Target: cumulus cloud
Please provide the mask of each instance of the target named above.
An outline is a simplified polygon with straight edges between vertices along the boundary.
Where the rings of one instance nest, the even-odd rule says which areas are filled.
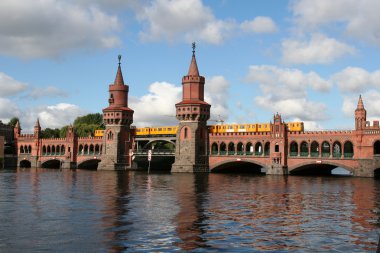
[[[212,105],[211,110],[211,120],[217,120],[221,119],[225,120],[228,118],[229,112],[227,101],[229,86],[229,82],[222,76],[214,76],[206,80],[205,89],[205,101]]]
[[[26,90],[28,86],[27,84],[21,82],[16,80],[4,73],[0,72],[0,96],[3,97],[11,96],[19,93]]]
[[[379,120],[380,118],[380,92],[376,90],[368,90],[368,91],[362,94],[363,101],[365,108],[367,111],[367,119],[370,120],[376,119]],[[343,100],[342,109],[343,112],[345,116],[349,117],[353,117],[355,109],[356,109],[358,101],[358,96],[344,96]]]
[[[343,30],[345,34],[351,37],[369,42],[380,46],[380,17],[377,12],[380,8],[380,1],[376,0],[317,0],[297,0],[292,2],[291,9],[295,18],[295,23],[300,30],[307,31],[314,29],[334,27],[339,27],[335,30]],[[343,27],[343,29],[338,28]]]
[[[0,54],[14,56],[22,58],[55,57],[60,55],[64,52],[80,48],[86,49],[111,48],[120,45],[119,38],[113,33],[119,30],[120,26],[117,17],[106,14],[96,7],[88,7],[68,1],[48,0],[42,1],[24,0],[26,1],[14,0],[4,0],[0,2]]]
[[[371,88],[380,88],[380,69],[373,72],[369,72],[364,69],[356,67],[348,67],[343,70],[337,73],[332,76],[332,81],[336,83],[342,92],[356,92],[354,93],[362,92]]]
[[[253,19],[254,20],[245,21],[240,25],[241,29],[245,32],[260,33],[273,33],[277,31],[277,27],[275,23],[270,17],[258,16]]]
[[[130,97],[130,107],[134,109],[134,125],[141,127],[145,126],[166,125],[175,125],[179,123],[175,117],[175,104],[181,101],[182,92],[182,88],[166,82],[155,82],[149,86],[149,93],[139,98],[135,97]]]
[[[9,99],[7,98],[0,98],[0,118],[3,122],[7,122],[13,117],[20,117],[22,114],[20,109],[17,104],[16,104]]]
[[[320,63],[318,64],[330,63],[339,58],[347,54],[355,54],[355,49],[348,45],[338,41],[332,38],[329,38],[322,34],[312,34],[310,41],[302,41],[294,39],[287,39],[282,42],[282,61],[287,64],[309,64]]]
[[[324,114],[325,108],[325,104],[314,102],[307,99],[307,89],[310,88],[315,90],[324,92],[330,90],[331,84],[329,81],[322,78],[317,74],[313,72],[305,73],[297,69],[284,69],[273,66],[261,65],[263,66],[250,66],[246,81],[254,84],[258,84],[263,95],[255,98],[256,104],[263,108],[270,110],[272,112],[281,112],[285,118],[293,117],[308,121],[323,120],[328,117]]]

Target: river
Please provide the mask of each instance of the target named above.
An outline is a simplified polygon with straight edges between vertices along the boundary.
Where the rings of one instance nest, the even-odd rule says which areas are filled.
[[[32,169],[0,170],[0,252],[183,252],[261,252],[375,252],[380,233],[380,180],[369,178],[338,177],[262,176],[243,174],[180,174],[132,172]]]

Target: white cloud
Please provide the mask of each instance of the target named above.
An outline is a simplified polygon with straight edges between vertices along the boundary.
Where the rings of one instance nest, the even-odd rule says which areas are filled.
[[[318,64],[330,63],[339,58],[347,54],[354,54],[355,50],[354,48],[336,40],[332,38],[329,38],[322,34],[312,34],[310,41],[301,41],[293,39],[287,39],[282,42],[282,62],[289,64],[309,64],[320,63]]]
[[[182,39],[186,39],[188,41],[202,40],[214,44],[218,44],[222,43],[226,36],[228,31],[234,26],[234,21],[228,20],[227,21],[217,20],[214,16],[210,8],[203,5],[202,1],[198,0],[179,0],[175,1],[165,0],[155,0],[149,5],[144,7],[142,11],[138,13],[138,19],[143,22],[147,22],[147,29],[141,32],[140,36],[143,41],[165,40],[174,41]]]
[[[380,92],[376,90],[369,90],[362,94],[362,95],[364,106],[367,112],[367,120],[372,120],[376,119],[379,120],[380,118]],[[357,106],[358,100],[358,96],[345,96],[343,99],[342,110],[345,116],[350,117],[354,117],[354,113]]]
[[[0,97],[5,97],[14,95],[23,91],[27,89],[28,85],[19,81],[16,80],[4,73],[0,72]]]
[[[130,98],[130,106],[134,111],[134,125],[141,127],[145,126],[168,125],[176,125],[179,123],[175,117],[175,104],[181,101],[182,88],[166,82],[156,82],[151,84],[149,88],[149,93],[139,98],[133,97]]]
[[[214,76],[206,80],[205,87],[205,101],[211,104],[211,115],[210,120],[217,120],[221,119],[225,120],[228,118],[229,112],[227,101],[229,86],[229,82],[222,76]]]
[[[14,56],[22,58],[55,57],[60,56],[63,52],[80,48],[88,50],[99,48],[108,48],[118,46],[120,43],[119,38],[113,34],[119,29],[119,23],[117,17],[108,15],[95,7],[88,7],[81,5],[77,5],[68,1],[48,0],[43,1],[23,0],[2,0],[0,3],[0,54]]]
[[[60,128],[73,122],[76,117],[85,115],[87,113],[78,106],[73,104],[62,103],[54,105],[42,106],[34,107],[22,112],[19,118],[21,125],[22,129],[26,132],[31,132],[35,123],[38,118],[43,129],[48,128]]]
[[[0,118],[3,122],[7,122],[13,117],[20,117],[22,113],[21,112],[20,108],[13,102],[10,99],[6,98],[0,98]]]
[[[346,35],[360,40],[364,40],[373,44],[380,45],[380,17],[377,12],[380,8],[380,1],[376,0],[317,0],[297,0],[292,2],[291,6],[295,19],[295,23],[299,29],[307,32],[313,29],[326,28],[331,28],[335,31],[343,30]]]
[[[348,67],[343,70],[337,73],[332,76],[332,81],[336,83],[342,92],[354,92],[356,93],[365,91],[369,88],[380,88],[380,70],[375,71],[371,73],[364,69],[356,67]]]
[[[50,97],[48,98],[55,97],[67,97],[68,95],[66,92],[56,87],[52,86],[49,86],[45,87],[36,87],[31,89],[27,96],[29,96],[34,99],[36,99],[44,97]]]
[[[314,102],[307,99],[307,89],[310,88],[315,90],[324,92],[330,90],[331,84],[329,81],[322,78],[314,72],[304,73],[297,69],[284,69],[272,66],[263,65],[259,66],[254,66],[250,66],[248,74],[246,78],[247,82],[251,83],[258,84],[263,95],[255,98],[256,104],[263,108],[270,110],[272,112],[277,112],[282,113],[285,118],[294,117],[302,119],[304,121],[309,121],[322,120],[327,118],[324,112],[325,110],[325,104]]]
[[[258,16],[252,20],[248,21],[248,20],[243,22],[240,26],[241,28],[244,32],[261,33],[273,33],[277,31],[277,28],[275,23],[270,17]]]

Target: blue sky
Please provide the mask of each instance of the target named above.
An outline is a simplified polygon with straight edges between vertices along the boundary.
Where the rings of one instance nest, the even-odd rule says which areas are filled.
[[[117,68],[117,55],[121,53],[124,80],[130,87],[129,106],[135,110],[134,125],[141,126],[176,124],[174,104],[181,100],[181,77],[187,73],[191,58],[191,42],[197,42],[196,55],[200,73],[206,77],[206,99],[212,106],[212,118],[231,123],[258,122],[269,122],[277,111],[281,113],[285,121],[304,121],[307,129],[352,129],[354,125],[354,111],[360,93],[363,97],[369,120],[380,119],[380,71],[379,66],[380,50],[380,0],[298,0],[290,1],[268,0],[264,1],[230,0],[217,1],[185,0],[111,0],[1,0],[0,5],[0,118],[4,123],[14,116],[19,117],[24,130],[29,131],[39,117],[42,127],[59,127],[72,123],[76,116],[98,112],[107,107],[108,87],[114,80]]]

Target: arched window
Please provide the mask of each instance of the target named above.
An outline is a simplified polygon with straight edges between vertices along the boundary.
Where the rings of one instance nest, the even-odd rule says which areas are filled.
[[[380,155],[380,141],[376,141],[374,144],[374,155]]]
[[[340,142],[337,141],[333,143],[333,157],[336,158],[340,158],[342,155],[342,151]]]
[[[262,155],[263,154],[263,150],[261,142],[257,142],[255,145],[255,155],[258,156]]]
[[[24,148],[21,144],[20,149],[20,153],[24,153]]]
[[[243,143],[239,142],[237,145],[237,154],[239,155],[243,155],[244,153],[244,147]]]
[[[54,144],[51,148],[51,151],[52,155],[55,155],[55,148]]]
[[[251,142],[248,142],[246,145],[246,150],[245,148],[246,154],[247,155],[252,155],[253,153],[253,146]]]
[[[32,146],[30,144],[28,147],[28,153],[32,153]]]
[[[228,154],[230,155],[234,155],[235,153],[235,146],[233,142],[230,142],[228,146]]]
[[[264,154],[265,156],[269,156],[270,154],[270,142],[266,142],[265,145],[264,150]]]
[[[325,140],[322,144],[322,157],[329,157],[330,155],[330,144],[326,141]]]
[[[95,154],[98,155],[100,153],[99,146],[97,143],[95,146]]]
[[[347,158],[352,158],[354,154],[353,145],[351,141],[346,141],[344,145],[344,157]]]
[[[84,154],[87,155],[88,153],[88,146],[86,143],[84,146]]]
[[[220,150],[219,154],[222,155],[226,155],[227,151],[226,145],[223,141],[220,145]]]
[[[94,146],[92,143],[89,148],[89,153],[91,156],[94,152]]]
[[[188,137],[188,129],[186,126],[184,129],[184,139],[187,139]]]
[[[311,157],[319,157],[319,143],[315,141],[314,140],[311,144]]]
[[[51,150],[50,146],[47,146],[47,155],[51,155]]]
[[[275,152],[279,152],[279,144],[277,142],[275,145]]]
[[[211,147],[211,154],[214,155],[218,155],[218,147],[217,143],[214,142]]]
[[[301,142],[300,149],[300,156],[308,156],[308,151],[309,153],[308,147],[308,143],[306,141],[302,141],[304,142]]]
[[[63,144],[61,147],[61,154],[64,155],[65,153],[65,147]]]
[[[59,156],[61,154],[60,147],[58,144],[56,147],[56,152]]]
[[[43,145],[42,152],[43,155],[47,155],[46,154],[47,150],[46,152],[46,147],[47,146]]]
[[[108,140],[113,140],[113,135],[112,131],[109,131],[107,137]]]
[[[291,141],[290,148],[290,156],[298,156],[298,146],[297,142],[293,141],[292,143]]]
[[[83,146],[84,145],[80,144],[78,150],[78,154],[81,155],[83,154]]]

